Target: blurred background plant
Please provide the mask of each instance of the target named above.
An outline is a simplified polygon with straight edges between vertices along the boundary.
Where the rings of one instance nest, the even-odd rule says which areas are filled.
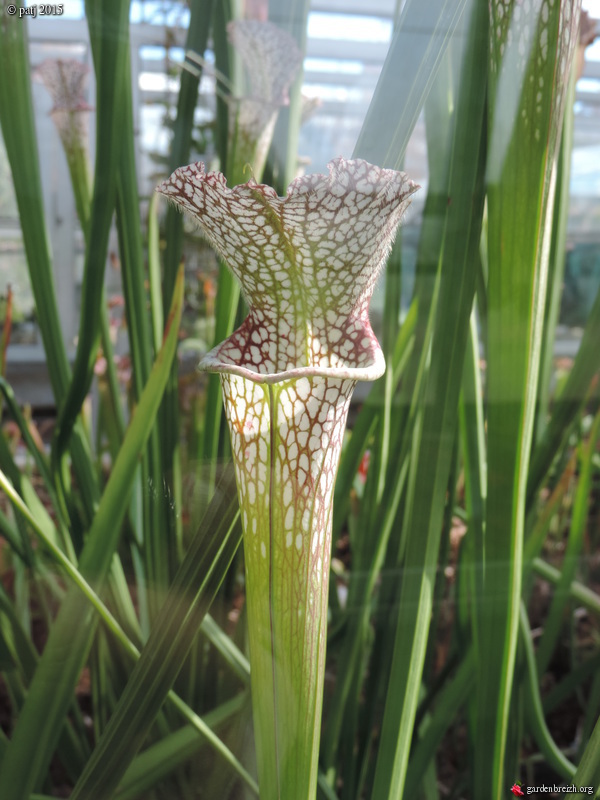
[[[328,800],[507,797],[513,783],[600,785],[600,558],[599,554],[600,322],[598,213],[597,3],[581,23],[577,1],[421,0],[337,3],[333,0],[144,2],[86,0],[83,9],[66,2],[66,16],[25,21],[4,14],[0,20],[0,207],[2,270],[12,288],[2,303],[1,569],[0,600],[0,797],[5,800],[40,798],[257,798],[250,698],[241,532],[218,380],[194,372],[200,356],[227,336],[244,316],[239,290],[223,264],[174,208],[160,207],[153,186],[179,166],[200,159],[224,172],[232,186],[254,175],[282,193],[299,170],[321,171],[333,155],[359,156],[381,166],[404,169],[425,188],[390,257],[372,315],[389,365],[385,376],[353,403],[335,494],[327,669],[317,796]],[[52,123],[46,116],[51,99],[31,76],[50,57],[55,71]],[[370,103],[344,123],[331,109],[340,96]],[[322,93],[322,107],[303,130],[303,83],[311,102]],[[362,29],[354,50],[341,51],[341,24]],[[69,135],[61,141],[48,125],[67,122]],[[22,367],[44,350],[37,371]],[[70,107],[56,77],[76,96]],[[86,86],[73,61],[90,69]]]

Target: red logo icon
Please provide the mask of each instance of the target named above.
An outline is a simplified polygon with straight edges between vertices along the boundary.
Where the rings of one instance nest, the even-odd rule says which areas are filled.
[[[510,790],[514,796],[524,796],[524,793],[521,788],[520,784],[516,783],[514,783]]]

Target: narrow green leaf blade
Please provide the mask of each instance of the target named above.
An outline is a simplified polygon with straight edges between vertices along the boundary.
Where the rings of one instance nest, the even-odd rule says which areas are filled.
[[[402,164],[408,141],[432,84],[449,41],[463,13],[467,0],[408,0],[403,10],[354,152],[369,161],[386,167],[397,168]]]
[[[480,616],[480,647],[474,795],[497,800],[505,796],[504,774],[521,596],[523,529],[527,475],[538,381],[540,342],[544,312],[557,153],[568,77],[577,31],[578,3],[570,0],[526,6],[516,2],[492,2],[491,29],[490,139],[488,169],[488,258],[489,262],[487,356],[488,424],[488,486],[483,595],[477,602]]]
[[[487,49],[487,10],[484,4],[475,1],[470,8],[468,44],[464,56],[455,125],[449,193],[452,202],[447,205],[441,272],[441,288],[421,432],[417,434],[413,454],[413,493],[405,525],[408,534],[393,659],[387,696],[372,798],[398,800],[402,797],[429,627],[444,503],[456,431],[458,402],[477,272],[477,260],[483,207],[484,121],[487,74],[481,68]]]
[[[53,456],[58,464],[67,448],[72,431],[91,382],[99,338],[100,304],[103,297],[104,275],[109,236],[115,199],[115,192],[121,134],[119,113],[125,80],[128,55],[129,0],[105,0],[88,18],[96,65],[97,99],[96,163],[82,289],[82,304],[77,349],[72,379],[65,399],[59,398],[60,413],[56,428]]]

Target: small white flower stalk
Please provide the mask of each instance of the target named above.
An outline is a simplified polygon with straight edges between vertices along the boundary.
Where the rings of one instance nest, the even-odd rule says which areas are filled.
[[[52,97],[53,105],[50,114],[61,140],[71,177],[78,217],[85,232],[87,227],[90,208],[90,183],[89,132],[88,128],[90,112],[95,109],[86,102],[86,90],[89,72],[89,67],[79,61],[72,59],[47,59],[34,70],[34,78],[43,84]]]
[[[314,174],[294,180],[283,199],[271,188],[252,181],[229,189],[221,173],[205,173],[202,163],[180,168],[157,189],[190,213],[241,284],[250,313],[241,327],[203,359],[199,368],[221,374],[224,402],[232,440],[244,534],[254,722],[261,800],[311,800],[315,797],[324,674],[333,492],[350,399],[357,380],[375,380],[385,371],[384,356],[369,324],[368,307],[377,276],[385,264],[398,224],[416,187],[403,173],[378,168],[363,161],[337,159],[329,165],[329,175]]]
[[[288,91],[302,64],[302,55],[293,37],[288,33],[270,22],[254,20],[235,20],[228,24],[229,40],[239,55],[245,72],[249,80],[249,94],[239,98],[229,95],[229,153],[233,156],[232,175],[242,175],[246,164],[250,164],[257,176],[262,175],[272,138],[279,109],[289,103]]]
[[[75,148],[87,149],[89,112],[94,109],[86,102],[86,90],[89,68],[81,62],[73,59],[47,59],[36,68],[33,76],[43,84],[50,94],[54,104],[50,114],[55,124],[67,155]]]

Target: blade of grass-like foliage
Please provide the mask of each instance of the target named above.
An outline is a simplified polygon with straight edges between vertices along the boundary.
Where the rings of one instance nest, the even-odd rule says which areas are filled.
[[[481,596],[482,589],[481,580],[482,576],[481,567],[484,552],[485,504],[487,489],[487,469],[484,416],[480,366],[480,357],[476,317],[474,311],[471,316],[470,337],[465,359],[461,400],[459,412],[464,464],[466,505],[468,516],[468,538],[465,543],[466,553],[465,567],[468,563],[470,585],[475,597]],[[471,631],[476,648],[478,640],[478,611],[476,602],[472,602],[470,610]]]
[[[227,38],[227,27],[230,22],[241,17],[239,0],[223,0],[215,4],[213,12],[213,44],[215,52],[215,65],[219,75],[223,75],[225,80],[224,91],[229,91],[229,86],[236,94],[241,95],[239,83],[240,74],[239,61]],[[209,375],[203,428],[198,449],[198,460],[200,465],[206,465],[208,469],[208,497],[215,483],[217,463],[221,441],[222,406],[220,382],[217,375]],[[234,328],[240,294],[239,286],[225,264],[219,263],[218,288],[215,306],[215,324],[213,344],[218,344],[230,334]],[[226,174],[230,185],[244,181],[244,175],[232,175],[233,153],[228,153],[230,109],[225,97],[217,96],[217,149],[222,173]]]
[[[197,103],[199,87],[203,69],[199,65],[193,72],[183,69],[181,73],[176,117],[169,159],[169,173],[189,161],[195,110]],[[168,206],[165,227],[166,249],[164,269],[163,289],[165,309],[168,308],[178,266],[182,255],[183,233],[183,219],[174,206]],[[207,45],[213,10],[214,0],[205,0],[205,2],[192,4],[190,11],[190,18],[185,47],[186,52],[191,51],[199,55],[204,54]]]
[[[587,441],[580,446],[579,479],[574,502],[569,533],[564,554],[560,580],[555,588],[541,638],[539,642],[536,657],[538,673],[540,677],[544,674],[553,652],[561,629],[566,605],[569,598],[569,589],[575,577],[584,542],[592,477],[594,471],[593,460],[600,437],[600,411],[594,419]]]
[[[160,412],[162,475],[155,475],[164,482],[173,499],[173,503],[163,501],[163,513],[168,533],[168,540],[176,540],[179,552],[170,554],[173,564],[177,563],[181,554],[181,515],[173,512],[181,507],[181,472],[180,449],[179,392],[177,365],[174,365]],[[195,112],[202,69],[198,67],[192,72],[183,69],[181,73],[176,117],[169,161],[169,173],[189,161]],[[166,247],[163,276],[163,306],[165,313],[170,304],[177,270],[182,257],[183,233],[183,219],[174,207],[168,206],[165,224]],[[214,0],[191,3],[189,25],[184,49],[202,55],[206,48],[213,14]],[[157,529],[151,543],[155,552],[154,569],[159,570],[161,558],[161,541],[164,542],[164,532]],[[157,600],[153,614],[160,608],[160,596]],[[158,490],[157,494],[164,498],[165,492]],[[159,585],[166,589],[166,583],[160,580]]]
[[[21,535],[19,531],[2,511],[0,511],[0,531],[2,536],[15,555],[27,566],[31,566],[31,561],[30,554],[26,553],[21,541]]]
[[[69,369],[60,326],[43,205],[43,197],[37,152],[26,34],[27,28],[18,17],[4,13],[0,21],[0,123],[13,178],[16,201],[23,224],[23,242],[28,263],[31,287],[38,309],[43,309],[37,317],[43,341],[55,398],[61,400],[69,380]]]
[[[436,279],[441,244],[443,223],[440,219],[440,207],[433,189],[439,172],[440,193],[446,196],[450,141],[447,126],[435,124],[435,140],[447,149],[439,161],[439,170],[433,169],[424,213],[423,230],[419,252],[415,295],[409,316],[411,324],[410,337],[411,351],[400,393],[394,397],[394,425],[390,426],[391,404],[400,374],[389,368],[385,377],[376,384],[358,418],[342,466],[342,483],[338,482],[341,505],[339,511],[334,505],[334,523],[341,524],[347,515],[351,484],[358,467],[351,462],[360,457],[367,443],[365,437],[373,434],[366,487],[356,528],[360,535],[351,537],[353,568],[350,574],[346,607],[353,610],[347,615],[343,649],[338,656],[339,670],[329,713],[322,762],[332,786],[336,778],[334,763],[343,771],[345,792],[352,791],[354,783],[349,773],[355,770],[354,747],[355,703],[350,697],[351,692],[358,696],[362,673],[366,666],[370,598],[383,563],[405,484],[412,422],[426,367],[438,283]],[[425,105],[426,114],[436,114],[436,122],[447,119],[449,90],[447,77],[440,75]],[[391,296],[395,293],[386,291],[387,318],[394,312]],[[391,463],[387,463],[386,450],[389,438],[389,448],[397,454]],[[337,753],[339,747],[351,757],[342,764]],[[390,260],[392,269],[399,267],[398,258],[393,252]],[[390,337],[391,321],[386,319],[384,326],[386,338]],[[398,341],[406,334],[403,326]],[[444,108],[440,115],[436,113],[438,107]],[[396,297],[396,314],[400,304]],[[388,351],[386,361],[391,359]]]
[[[67,159],[76,206],[87,248],[92,247],[90,220],[92,209],[90,198],[87,147],[83,131],[77,130],[77,135],[66,135],[60,116],[56,124]],[[86,309],[90,304],[99,309],[100,338],[106,362],[108,393],[110,397],[110,408],[114,415],[113,423],[120,443],[124,435],[125,424],[120,401],[120,392],[114,362],[103,286],[98,304],[91,287],[85,298],[80,319],[88,319]],[[117,76],[115,81],[123,80],[123,89],[120,106],[113,115],[123,122],[130,135],[123,136],[127,144],[121,148],[122,167],[117,174],[118,200],[123,200],[121,186],[135,184],[135,160],[133,150],[133,125],[131,121],[131,79],[128,68],[128,52],[122,76]],[[131,283],[128,279],[135,265],[141,265],[143,258],[137,218],[137,189],[133,191],[134,211],[124,228],[131,234],[120,241],[128,318],[131,323],[131,292],[126,292]],[[120,563],[115,559],[109,578],[109,585],[117,612],[130,630],[137,630],[137,620]],[[143,290],[143,275],[139,267],[136,281],[141,288],[142,299],[138,304],[143,310],[143,315],[135,327],[135,334],[130,333],[130,345],[133,352],[134,374],[138,384],[140,373],[147,379],[151,364],[151,356],[147,347],[147,363],[140,368],[137,343],[141,337],[144,343],[148,341],[148,336],[144,330],[145,314],[145,300]],[[89,14],[90,34],[97,69],[102,70],[100,50],[103,42],[116,32],[103,29],[103,17],[97,14]],[[65,85],[65,100],[68,109],[77,112],[82,99],[73,79],[80,75],[81,66],[76,62],[70,66],[71,83],[67,78],[70,70],[66,64],[62,67]],[[93,516],[93,511],[88,499],[85,510],[89,520]],[[146,513],[146,519],[156,524],[157,514]],[[156,463],[155,473],[160,474],[160,463]],[[126,178],[131,172],[133,166],[133,181]],[[141,591],[138,596],[143,608],[143,595]],[[83,486],[89,483],[83,475]],[[137,260],[132,257],[132,251],[137,256]]]
[[[355,640],[350,657],[340,657],[341,670],[331,715],[334,720],[335,700],[358,680],[356,665],[368,655],[359,648],[366,643],[363,627],[362,639],[355,635],[352,628],[361,622],[366,627],[370,616],[369,600],[379,575],[391,577],[382,586],[378,599],[378,616],[380,620],[371,654],[371,663],[366,690],[368,710],[361,735],[359,776],[356,791],[360,795],[364,786],[372,782],[374,738],[372,732],[379,723],[377,710],[383,703],[390,672],[395,615],[388,612],[390,608],[397,609],[396,577],[404,550],[406,538],[402,529],[409,461],[413,432],[419,425],[419,406],[423,398],[423,387],[429,364],[429,353],[440,288],[439,271],[443,224],[440,220],[440,207],[445,208],[446,202],[440,204],[437,192],[447,198],[447,184],[443,191],[440,186],[449,179],[444,162],[450,162],[450,140],[446,141],[447,128],[437,129],[440,116],[430,108],[441,102],[447,113],[450,94],[448,80],[439,76],[437,98],[430,92],[425,108],[426,118],[436,118],[436,139],[449,145],[444,159],[436,149],[436,160],[439,170],[432,170],[428,196],[425,206],[412,309],[415,313],[414,331],[411,335],[409,357],[402,369],[402,384],[393,401],[390,452],[394,452],[385,480],[385,489],[374,518],[369,521],[368,500],[364,502],[364,512],[359,523],[365,527],[366,536],[372,538],[369,566],[365,566],[365,576],[357,574],[351,604],[349,595],[347,606],[351,612],[345,638],[351,643]],[[355,751],[343,724],[344,739],[348,757]],[[355,605],[360,609],[360,615],[355,614]]]
[[[377,421],[383,402],[385,391],[385,382],[379,381],[374,384],[353,425],[350,439],[343,452],[337,479],[334,504],[333,541],[337,538],[347,517],[350,504],[350,491],[370,436]],[[413,303],[410,308],[398,334],[392,359],[387,364],[394,377],[394,390],[396,390],[407,361],[412,351],[412,342],[417,314],[417,304]]]
[[[55,621],[5,757],[0,764],[0,794],[4,800],[19,800],[35,788],[45,773],[78,677],[85,660],[94,635],[96,617],[91,606],[82,602],[79,590],[75,587],[68,594]],[[181,273],[166,331],[165,341],[143,395],[131,420],[125,439],[105,490],[80,557],[79,571],[94,588],[100,587],[109,569],[119,538],[121,523],[126,510],[139,456],[149,436],[176,349],[183,294],[183,277]]]
[[[334,786],[332,765],[335,754],[339,771],[344,777],[342,800],[356,795],[356,779],[359,767],[355,752],[359,720],[360,696],[369,643],[368,623],[373,576],[378,575],[377,554],[383,553],[390,530],[390,524],[378,525],[388,471],[393,475],[396,469],[388,469],[390,451],[394,443],[390,435],[393,394],[399,377],[393,368],[394,336],[397,329],[400,304],[401,272],[401,239],[397,238],[389,256],[385,276],[386,295],[384,309],[382,349],[387,363],[393,362],[379,382],[377,421],[373,440],[370,444],[368,472],[356,524],[349,525],[352,560],[351,580],[348,588],[347,609],[361,608],[360,613],[348,615],[345,637],[347,645],[342,651],[338,660],[339,665],[329,722],[324,764],[329,770],[330,781]],[[369,530],[374,521],[375,527]]]
[[[149,204],[148,219],[148,266],[152,337],[154,350],[158,351],[162,337],[163,323],[163,315],[161,285],[160,236],[159,232],[158,209],[159,195],[152,193]]]
[[[0,377],[0,389],[7,405],[8,410],[18,427],[24,443],[27,450],[33,459],[46,488],[52,499],[54,495],[53,483],[48,462],[45,453],[41,452],[31,433],[29,426],[25,420],[16,400],[13,389],[7,381],[2,377]],[[53,505],[57,510],[57,503],[54,501]]]
[[[132,378],[134,403],[138,401],[148,380],[152,365],[152,336],[147,311],[147,299],[145,286],[144,253],[139,218],[139,201],[135,163],[134,131],[130,67],[128,57],[125,68],[125,87],[122,98],[121,130],[123,138],[119,158],[119,167],[116,184],[116,214],[126,319],[132,366]],[[143,551],[146,567],[145,586],[152,586],[152,591],[144,593],[143,606],[148,609],[150,620],[157,613],[177,558],[179,543],[175,536],[176,527],[173,517],[176,508],[182,508],[178,491],[175,504],[171,503],[170,493],[165,490],[165,476],[172,476],[172,469],[167,472],[161,458],[160,434],[165,420],[161,414],[159,426],[151,431],[141,468],[143,520]],[[177,375],[177,358],[171,366],[173,374]],[[168,480],[167,484],[173,489],[175,484]],[[166,392],[171,384],[171,376]]]
[[[600,651],[588,658],[576,667],[572,668],[570,672],[544,696],[542,704],[544,713],[548,714],[572,696],[576,694],[586,680],[597,674],[600,669]],[[556,578],[558,579],[560,575],[557,570]]]
[[[53,558],[101,615],[109,628],[119,639],[124,635],[111,614],[105,612],[105,608],[103,603],[78,570],[55,543],[42,524],[38,520],[14,488],[4,473],[0,469],[0,487],[13,505],[24,517],[35,532],[40,540]]]
[[[578,762],[590,739],[595,725],[600,716],[600,674],[595,674],[591,682],[589,690],[586,699],[585,706],[581,728],[581,740],[578,748],[575,754],[574,760]],[[571,632],[574,632],[576,623],[571,619]],[[581,689],[577,694],[581,696]]]
[[[21,473],[14,460],[4,437],[0,435],[0,466],[7,474],[20,495],[35,513],[39,523],[44,529],[50,539],[56,542],[57,546],[63,546],[67,553],[72,553],[69,537],[64,530],[62,536],[58,538],[56,529],[48,511],[35,490],[29,477],[25,474]],[[21,547],[25,556],[24,565],[32,565],[35,561],[35,555],[31,547],[26,529],[22,524],[23,517],[17,512],[16,520],[21,538]]]
[[[146,645],[115,711],[72,795],[73,800],[107,800],[112,797],[119,782],[141,746],[197,634],[198,627],[214,596],[241,541],[241,529],[235,496],[233,473],[228,472],[219,488],[214,502],[210,505],[205,518],[174,581]],[[244,773],[247,785],[256,786],[250,776]]]
[[[56,129],[59,135],[69,171],[77,215],[88,246],[91,196],[90,189],[88,138],[86,126],[76,122],[73,118],[82,114],[87,115],[87,111],[81,111],[81,104],[84,100],[81,76],[87,74],[87,67],[75,61],[65,62],[58,60],[46,60],[38,70],[42,80],[51,93],[57,76],[61,82],[64,95],[59,102],[65,106],[54,118]],[[105,298],[103,295],[100,305],[100,330],[101,344],[106,363],[106,380],[113,418],[110,422],[117,432],[118,440],[122,440],[125,424],[120,398],[120,392],[114,359],[113,347],[110,337],[110,328]]]
[[[574,63],[571,70],[568,93],[565,105],[565,112],[558,164],[557,183],[549,266],[548,293],[546,301],[540,370],[537,411],[534,441],[539,441],[545,429],[549,412],[554,359],[556,329],[559,319],[567,246],[567,228],[570,200],[570,181],[575,117],[574,112],[576,76],[576,64]]]
[[[243,684],[248,684],[250,676],[250,665],[248,660],[229,637],[224,632],[210,615],[207,613],[201,624],[201,629],[203,633],[221,654]]]
[[[407,144],[437,72],[447,45],[458,23],[466,5],[466,0],[409,0],[404,7],[387,57],[356,146],[355,152],[370,162],[397,169],[403,161]]]
[[[188,726],[179,730],[146,749],[135,758],[127,770],[114,796],[114,800],[132,800],[142,797],[172,771],[192,758],[196,757],[205,743],[198,735],[197,731]],[[248,699],[246,695],[240,694],[204,716],[204,722],[214,731],[218,731],[220,727],[242,710]]]
[[[518,635],[522,571],[522,550],[526,484],[538,379],[540,340],[543,322],[557,156],[568,76],[577,29],[578,6],[570,0],[524,7],[517,3],[492,2],[491,29],[490,140],[488,170],[488,319],[487,342],[488,441],[488,485],[483,595],[479,600],[480,642],[477,731],[475,737],[475,760],[474,795],[498,800],[505,795],[504,772],[510,713],[510,703]]]
[[[31,639],[24,630],[17,616],[14,604],[4,590],[0,588],[0,648],[3,661],[8,657],[11,663],[10,668],[3,667],[4,677],[11,696],[13,714],[18,714],[24,698],[10,690],[17,680],[23,692],[34,674],[38,660],[38,655]],[[65,725],[59,738],[57,751],[70,776],[74,780],[78,772],[82,769],[89,754],[83,733],[83,725],[79,726],[80,719],[77,719],[78,729],[69,723]],[[4,756],[4,752],[9,742],[5,737],[0,754],[0,758]]]
[[[344,446],[336,483],[333,515],[332,542],[337,540],[349,513],[352,486],[370,439],[376,429],[387,389],[386,381],[377,381],[369,393],[353,425],[349,442]],[[392,387],[395,392],[413,350],[414,332],[417,316],[417,304],[413,302],[408,311],[397,336],[392,357],[387,360],[387,370],[393,375]],[[340,613],[340,605],[335,582],[331,580],[329,590],[329,612],[331,616],[329,639],[334,638],[337,624],[345,625],[345,616]]]
[[[525,656],[526,665],[525,674],[525,714],[529,729],[548,765],[566,780],[572,779],[575,773],[575,767],[563,754],[555,743],[545,722],[539,688],[538,674],[529,624],[526,610],[523,603],[520,603],[520,640]]]
[[[600,349],[598,345],[600,338],[600,290],[590,312],[576,357],[564,387],[554,402],[551,417],[543,436],[533,453],[531,466],[529,470],[527,486],[527,508],[530,508],[557,453],[561,451],[570,433],[573,422],[586,400],[591,382],[600,367]]]
[[[82,287],[81,313],[77,349],[72,379],[65,399],[60,404],[60,413],[55,432],[53,458],[59,482],[62,477],[62,458],[67,448],[72,431],[91,382],[99,340],[100,305],[103,297],[104,275],[109,235],[114,207],[117,171],[121,137],[121,124],[122,94],[125,84],[129,41],[128,36],[129,0],[107,0],[101,4],[86,3],[91,42],[96,55],[97,114],[96,149],[96,163]]]
[[[0,634],[3,644],[3,660],[8,655],[11,665],[19,671],[25,685],[33,674],[37,665],[38,656],[33,643],[24,630],[17,616],[14,605],[2,586],[0,588]]]
[[[392,438],[397,454],[390,464],[383,493],[378,504],[373,507],[370,503],[371,497],[365,493],[362,507],[363,511],[357,527],[361,534],[369,540],[367,553],[364,548],[357,553],[358,558],[350,576],[346,606],[343,648],[338,658],[340,667],[328,717],[326,735],[323,745],[322,761],[329,783],[334,786],[336,775],[335,764],[342,734],[347,739],[344,718],[347,709],[352,713],[351,692],[357,692],[365,662],[366,631],[371,609],[370,599],[384,560],[407,475],[407,448],[402,429],[397,429]],[[382,383],[376,385],[359,417],[365,424],[355,426],[346,457],[348,461],[344,469],[344,478],[353,478],[356,471],[350,472],[353,459],[359,458],[367,442],[358,438],[354,447],[352,443],[354,435],[365,437],[374,429],[377,436],[381,435],[379,430],[388,384]],[[387,367],[392,374],[392,386],[396,386],[398,375],[394,374],[393,364]],[[372,493],[376,480],[367,484],[367,491]]]
[[[569,588],[570,593],[572,598],[587,609],[596,616],[600,616],[600,595],[587,587],[578,581],[573,581]],[[561,572],[551,565],[539,558],[535,558],[533,562],[533,567],[534,571],[546,580],[554,584],[558,584],[561,577]]]
[[[475,680],[475,655],[471,649],[461,661],[455,675],[442,690],[435,709],[423,735],[417,742],[407,770],[405,792],[405,797],[412,798],[418,796],[418,788],[425,774],[428,765],[434,760],[437,749],[448,728],[454,721],[461,707],[466,701]]]
[[[487,8],[477,1],[469,8],[467,44],[464,55],[456,114],[449,189],[450,202],[447,206],[441,268],[441,286],[425,398],[422,425],[415,438],[411,468],[412,495],[405,521],[407,538],[396,635],[372,798],[402,798],[428,632],[445,495],[452,457],[452,444],[456,432],[458,401],[477,272],[477,259],[483,207],[484,119],[487,74],[483,67],[487,50]]]
[[[269,173],[268,183],[274,187],[282,195],[297,173],[298,163],[298,145],[302,111],[301,92],[303,74],[301,69],[290,90],[289,105],[282,109],[278,117],[269,156],[267,169]],[[269,20],[290,33],[297,42],[301,52],[306,53],[307,24],[310,7],[310,0],[289,0],[285,4],[278,0],[269,0]]]
[[[553,520],[560,510],[572,482],[576,466],[576,452],[567,463],[564,470],[551,495],[542,509],[524,544],[524,550],[523,581],[526,586],[528,578],[534,560],[541,552],[549,530]]]
[[[119,624],[90,585],[76,568],[53,543],[4,475],[0,470],[0,486],[9,499],[26,519],[56,561],[98,613],[107,628],[120,643],[127,654],[136,660],[140,657],[139,651],[131,642]],[[246,773],[236,760],[209,730],[210,726],[206,720],[201,720],[187,708],[177,695],[170,691],[166,694],[169,700],[192,724],[196,738],[200,734],[211,743],[217,752],[221,753],[245,779]],[[247,680],[249,676],[249,667],[238,657],[233,645],[229,644],[229,659],[243,679]],[[27,658],[27,651],[25,651],[27,674],[32,675],[35,662]],[[197,563],[197,553],[191,551],[190,558],[194,555],[193,563]],[[36,659],[35,650],[31,651]],[[216,633],[213,629],[213,640]]]
[[[70,379],[70,372],[59,320],[51,259],[46,227],[33,110],[26,32],[26,27],[16,15],[3,14],[0,23],[0,122],[12,175],[17,205],[22,223],[23,240],[32,292],[35,300],[37,318],[44,347],[52,389],[57,405],[61,403],[67,391]],[[98,494],[96,480],[92,470],[89,445],[82,427],[76,426],[72,449],[74,464],[77,471],[84,502],[90,516]]]
[[[572,783],[578,788],[589,786],[593,786],[596,793],[600,785],[600,717],[595,726],[589,742],[585,749],[575,774],[572,779]],[[563,800],[569,797],[569,795],[563,795]]]

